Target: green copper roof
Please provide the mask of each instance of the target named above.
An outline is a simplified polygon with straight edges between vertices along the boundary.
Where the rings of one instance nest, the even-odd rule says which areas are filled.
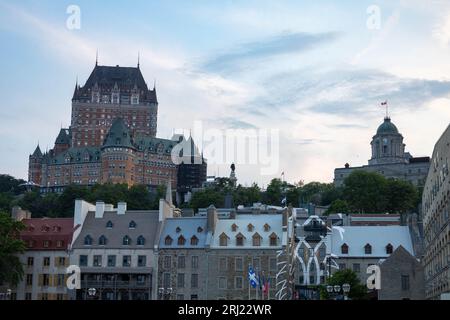
[[[66,129],[62,128],[59,133],[56,139],[55,144],[66,144],[70,145],[70,133],[69,129]]]
[[[390,118],[385,118],[383,123],[379,126],[377,130],[377,134],[397,134],[399,133],[397,127],[392,123]]]
[[[102,148],[109,147],[118,147],[135,148],[133,144],[132,138],[129,129],[122,118],[116,118],[113,123],[107,135],[104,143]]]

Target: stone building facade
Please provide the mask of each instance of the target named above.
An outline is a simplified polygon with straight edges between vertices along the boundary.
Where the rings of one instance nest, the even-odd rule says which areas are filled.
[[[366,166],[352,167],[347,163],[344,168],[336,168],[334,174],[334,183],[337,187],[342,185],[346,177],[356,170],[360,170],[379,173],[387,178],[393,178],[408,181],[417,186],[423,186],[430,166],[430,161],[429,157],[413,157],[409,152],[405,152],[405,145],[403,142],[403,137],[399,132],[396,126],[392,123],[390,118],[386,117],[383,122],[378,128],[376,133],[373,137],[371,143],[371,158]]]
[[[378,292],[378,300],[425,300],[424,273],[423,267],[420,261],[404,248],[400,245],[387,259],[382,262],[380,266],[381,276],[381,282],[380,289]]]
[[[70,128],[61,128],[52,149],[43,153],[38,144],[35,150],[29,157],[28,180],[40,186],[42,192],[61,192],[65,186],[72,184],[91,186],[98,183],[126,183],[130,186],[136,184],[143,184],[153,188],[171,181],[173,189],[177,187],[177,178],[181,178],[183,192],[190,188],[201,187],[206,178],[206,162],[193,144],[192,138],[186,139],[182,136],[175,137],[171,140],[156,138],[158,105],[155,88],[149,90],[139,68],[100,66],[96,65],[84,86],[76,85],[72,100],[72,115]],[[183,162],[177,163],[173,161],[172,150],[176,150],[175,156],[183,156]],[[193,163],[189,163],[187,155],[201,159]]]
[[[423,215],[425,255],[424,259],[426,290],[426,299],[442,299],[450,294],[450,209],[449,196],[450,192],[449,175],[450,149],[449,143],[450,137],[450,125],[444,132],[437,142],[434,148],[432,157],[431,166],[422,195],[422,209]]]
[[[70,255],[69,250],[74,230],[73,223],[73,218],[31,218],[30,214],[23,216],[24,211],[17,208],[13,212],[13,217],[18,220],[22,221],[25,225],[25,229],[20,233],[20,239],[24,241],[26,246],[26,251],[20,255],[20,260],[24,267],[24,274],[23,279],[12,292],[13,299],[22,300],[68,300],[69,296],[66,285],[67,276],[65,267],[69,266]]]

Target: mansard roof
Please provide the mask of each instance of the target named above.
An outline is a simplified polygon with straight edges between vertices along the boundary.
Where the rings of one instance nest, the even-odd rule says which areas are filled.
[[[121,94],[131,93],[135,88],[139,92],[142,102],[157,103],[156,89],[149,90],[140,69],[136,67],[104,66],[96,65],[90,75],[84,86],[80,87],[76,86],[74,92],[73,100],[84,97],[90,99],[90,93],[94,88],[98,88],[102,92],[111,92],[114,88],[118,88]]]

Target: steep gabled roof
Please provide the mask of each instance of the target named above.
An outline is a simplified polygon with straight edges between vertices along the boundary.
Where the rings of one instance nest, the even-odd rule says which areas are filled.
[[[70,145],[70,130],[68,129],[61,128],[59,133],[55,141],[55,144],[66,144]]]
[[[32,155],[34,157],[42,157],[43,155],[39,146],[38,144],[35,150]]]
[[[130,148],[134,149],[133,141],[129,129],[122,118],[116,118],[113,123],[107,135],[102,148],[109,147],[123,147]]]

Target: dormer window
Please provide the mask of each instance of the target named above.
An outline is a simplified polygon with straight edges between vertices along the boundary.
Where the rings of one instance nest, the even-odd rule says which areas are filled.
[[[261,246],[261,236],[257,233],[255,233],[252,238],[253,242],[253,246]]]
[[[113,92],[111,96],[111,100],[113,104],[119,104],[119,93],[115,92]]]
[[[131,238],[127,235],[123,237],[123,245],[130,245],[131,243]]]
[[[86,235],[88,236],[85,236],[84,241],[84,245],[92,245],[93,240],[91,236],[90,235]]]
[[[341,253],[344,254],[348,254],[349,250],[349,248],[347,244],[345,242],[341,247]]]
[[[106,245],[107,241],[107,238],[103,235],[101,236],[100,237],[98,241],[99,245],[103,245],[102,246]]]
[[[278,244],[278,236],[274,233],[273,233],[269,236],[270,246],[277,246]]]
[[[145,245],[145,239],[141,234],[137,239],[137,245],[141,245],[141,246]]]
[[[177,233],[181,232],[181,228],[179,227],[176,228],[176,233]]]
[[[172,245],[173,240],[170,236],[166,236],[165,241],[165,245],[169,245],[168,246]]]
[[[54,226],[53,228],[53,232],[60,232],[61,231],[61,227],[59,226]]]
[[[244,245],[244,241],[245,237],[240,233],[237,235],[236,236],[236,246],[242,246]]]
[[[100,101],[100,93],[96,91],[92,92],[92,102],[95,103],[99,103]]]
[[[131,229],[135,229],[136,228],[136,224],[135,221],[131,221],[129,224],[129,228]]]
[[[202,227],[198,227],[197,230],[198,234],[199,233],[203,232],[203,228]]]
[[[178,245],[182,246],[185,245],[186,240],[185,239],[182,235],[178,238]]]
[[[195,235],[191,237],[191,241],[190,242],[192,246],[194,246],[198,245],[199,240]]]
[[[254,228],[254,227],[251,223],[247,226],[247,230],[250,232],[252,232]]]
[[[41,232],[48,232],[50,229],[50,227],[46,225],[44,225],[43,227],[42,225]]]
[[[232,232],[236,232],[238,227],[234,222],[231,227]]]
[[[365,254],[372,254],[372,246],[370,244],[366,244],[364,248],[365,252]]]
[[[112,229],[113,228],[113,224],[112,221],[109,220],[106,225],[107,230],[108,229]]]
[[[393,252],[393,248],[392,244],[389,243],[386,247],[386,254],[392,254]]]
[[[220,246],[227,246],[228,238],[228,236],[224,233],[222,233],[219,237]]]
[[[264,226],[264,231],[267,232],[270,230],[270,225],[266,223]]]
[[[139,104],[139,94],[132,94],[131,99],[131,104],[133,105],[135,105]]]

